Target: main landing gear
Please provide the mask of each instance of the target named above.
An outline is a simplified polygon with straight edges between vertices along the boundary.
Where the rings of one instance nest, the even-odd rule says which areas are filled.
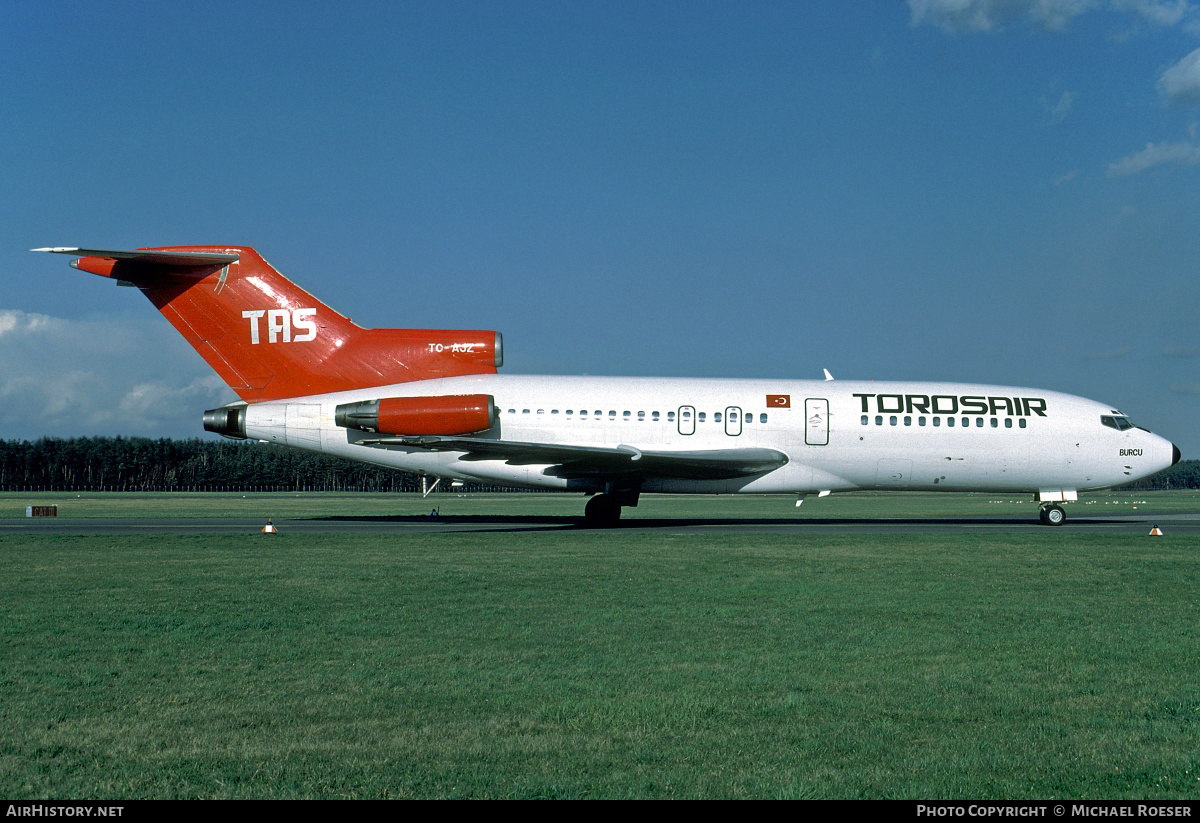
[[[1041,524],[1045,525],[1058,526],[1063,525],[1066,520],[1065,512],[1062,506],[1055,504],[1043,504],[1040,509],[1039,517]]]
[[[639,493],[635,491],[610,491],[594,495],[586,504],[584,514],[586,525],[592,528],[609,528],[614,526],[619,522],[623,506],[636,507],[638,503]]]

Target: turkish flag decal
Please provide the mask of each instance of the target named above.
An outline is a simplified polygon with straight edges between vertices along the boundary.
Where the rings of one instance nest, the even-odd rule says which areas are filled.
[[[768,407],[781,408],[791,408],[790,395],[766,395],[766,403]]]

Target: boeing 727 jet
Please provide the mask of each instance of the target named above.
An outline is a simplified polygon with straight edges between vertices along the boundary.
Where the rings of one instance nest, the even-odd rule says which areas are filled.
[[[232,438],[251,439],[359,460],[434,478],[591,494],[584,515],[592,525],[613,525],[625,506],[637,506],[640,493],[793,493],[800,497],[856,490],[984,491],[1031,494],[1040,504],[1041,522],[1057,526],[1066,520],[1062,502],[1076,500],[1079,492],[1127,483],[1165,469],[1180,459],[1179,449],[1106,404],[1054,391],[967,383],[873,382],[826,380],[680,379],[501,375],[502,339],[498,332],[360,328],[284,278],[253,249],[241,247],[178,247],[120,251],[74,248],[35,249],[76,256],[73,267],[139,288],[240,398],[237,402],[203,413],[204,429]]]

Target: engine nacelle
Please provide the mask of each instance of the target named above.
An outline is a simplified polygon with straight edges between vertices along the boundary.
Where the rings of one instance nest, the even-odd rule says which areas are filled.
[[[338,405],[335,410],[335,421],[338,426],[391,435],[465,435],[483,431],[494,425],[496,418],[494,399],[489,395],[459,395],[455,396],[395,397]]]
[[[203,417],[203,426],[206,431],[217,433],[232,439],[246,439],[246,403],[236,403],[215,409],[205,411]]]

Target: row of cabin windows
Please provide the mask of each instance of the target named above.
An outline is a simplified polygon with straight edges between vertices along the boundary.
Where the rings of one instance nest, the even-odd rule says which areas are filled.
[[[639,421],[644,421],[648,419],[655,423],[663,418],[658,411],[647,412],[642,411],[633,412],[624,410],[621,414],[622,419],[628,421],[635,419]],[[679,415],[683,421],[691,421],[693,412],[685,410]],[[723,412],[716,412],[712,414],[712,422],[719,423],[723,421]],[[745,424],[753,423],[754,417],[753,413],[745,412],[743,418]],[[668,411],[664,418],[669,422],[674,422],[676,418],[676,411]],[[592,419],[603,419],[605,412],[598,409],[591,414]],[[706,412],[700,412],[695,415],[697,422],[706,423]],[[578,419],[589,419],[589,410],[578,410]],[[608,420],[616,420],[618,412],[610,409],[607,413]],[[767,413],[760,413],[759,422],[763,424],[769,422]],[[572,417],[577,413],[571,409],[567,409],[564,416]],[[515,408],[509,408],[506,413],[512,415],[518,414]],[[546,409],[537,409],[536,414],[541,415],[546,414]],[[548,414],[557,415],[561,412],[557,409],[552,409]],[[522,409],[520,414],[531,414],[531,409]],[[729,419],[734,419],[732,414]]]
[[[888,417],[888,425],[893,426],[899,425],[899,416],[893,415]],[[961,417],[961,427],[968,428],[972,425],[970,417]],[[912,426],[914,417],[910,416],[903,416],[903,426]],[[1007,428],[1013,428],[1013,418],[1005,416],[1003,426]],[[884,416],[878,414],[874,419],[875,425],[880,426],[884,425]],[[1000,425],[998,417],[990,417],[990,426],[997,429]],[[954,427],[958,418],[952,417],[946,417],[946,426]],[[927,417],[921,416],[916,418],[918,426],[927,426]],[[942,425],[942,417],[932,417],[932,426],[937,427]],[[984,427],[984,417],[974,417],[976,427]],[[869,425],[869,416],[864,414],[861,418],[861,425]],[[1026,418],[1017,418],[1019,427],[1026,428]]]

